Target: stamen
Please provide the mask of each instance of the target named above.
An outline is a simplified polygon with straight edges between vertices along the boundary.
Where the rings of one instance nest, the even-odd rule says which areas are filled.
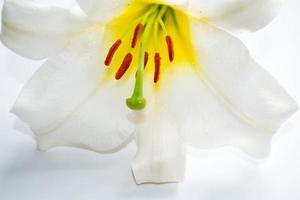
[[[119,39],[119,40],[116,41],[111,47],[106,57],[104,64],[107,66],[109,66],[111,63],[116,52],[120,46],[122,42],[123,41]]]
[[[144,57],[144,70],[146,68],[149,58],[149,53],[147,52],[145,52]]]
[[[143,24],[139,23],[136,27],[134,33],[131,46],[133,48],[135,48],[138,40],[140,36],[143,29]]]
[[[174,47],[173,42],[171,36],[167,35],[169,36],[166,36],[166,41],[168,49],[168,53],[170,62],[172,62],[174,59]]]
[[[116,80],[120,80],[126,72],[130,66],[132,61],[133,57],[131,53],[128,53],[125,57],[118,71],[115,76]]]
[[[154,79],[154,83],[157,83],[159,81],[160,75],[160,74],[161,58],[159,53],[155,53],[154,62],[155,60],[155,68]]]

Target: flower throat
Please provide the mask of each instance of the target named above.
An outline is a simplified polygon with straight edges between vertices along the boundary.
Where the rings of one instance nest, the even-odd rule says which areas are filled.
[[[127,106],[133,110],[143,110],[146,106],[146,100],[143,95],[143,88],[144,78],[146,74],[152,76],[154,86],[158,87],[162,75],[166,68],[175,66],[173,62],[185,62],[194,63],[194,52],[190,40],[189,25],[187,16],[183,13],[165,5],[155,4],[149,4],[133,3],[121,16],[111,22],[107,27],[112,29],[116,36],[116,40],[111,46],[104,61],[105,65],[110,67],[109,72],[113,73],[116,80],[126,79],[130,75],[135,74],[135,83],[132,96],[126,100]],[[132,66],[134,62],[137,66]]]

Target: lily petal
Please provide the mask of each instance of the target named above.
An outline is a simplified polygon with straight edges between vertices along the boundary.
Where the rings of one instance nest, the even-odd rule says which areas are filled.
[[[250,56],[248,51],[240,40],[224,32],[204,23],[195,22],[193,25],[192,35],[200,66],[200,73],[198,74],[193,70],[186,69],[169,75],[168,81],[161,85],[166,85],[162,92],[161,100],[163,107],[180,121],[185,122],[183,129],[187,134],[188,143],[203,148],[207,148],[228,145],[232,145],[240,148],[247,153],[257,158],[262,158],[268,155],[272,136],[277,130],[298,108],[297,104],[275,80],[272,76],[259,66]],[[170,102],[170,96],[175,96]]]
[[[108,0],[110,1],[104,0],[77,0],[77,1],[79,5],[82,9],[90,18],[99,22],[103,24],[105,24],[113,19],[117,16],[121,14],[121,13],[125,8],[125,7],[130,5],[136,2],[151,3],[162,3],[167,4],[173,6],[183,6],[187,4],[189,0],[144,0],[140,1],[132,0]]]
[[[206,18],[209,22],[226,29],[231,30],[244,30],[255,31],[264,27],[270,23],[277,14],[279,9],[282,4],[282,0],[209,0],[211,1],[203,0],[189,0],[189,7],[188,9],[191,14],[197,17],[202,17]]]
[[[2,15],[2,27],[1,40],[8,48],[21,55],[33,59],[41,59],[46,58],[54,54],[61,50],[71,36],[81,31],[90,25],[83,13],[80,12],[80,10],[75,8],[70,11],[62,8],[48,6],[35,3],[31,1],[19,0],[5,0]]]
[[[124,105],[124,98],[119,95],[129,96],[131,91],[126,91],[126,85],[117,87],[113,80],[110,84],[102,82],[104,67],[102,63],[104,59],[104,52],[102,52],[102,39],[103,29],[96,27],[72,39],[65,50],[58,55],[51,58],[41,67],[27,84],[21,93],[12,111],[16,114],[23,120],[28,123],[37,136],[38,145],[41,150],[46,150],[55,146],[71,146],[80,147],[100,152],[113,151],[129,139],[133,129],[130,123],[127,119],[127,109]]]
[[[137,184],[146,183],[160,183],[179,182],[183,181],[185,173],[185,146],[179,132],[178,126],[176,123],[172,122],[170,117],[167,117],[162,113],[156,110],[151,113],[143,124],[138,127],[136,134],[136,140],[138,148],[138,151],[132,163],[132,170]]]

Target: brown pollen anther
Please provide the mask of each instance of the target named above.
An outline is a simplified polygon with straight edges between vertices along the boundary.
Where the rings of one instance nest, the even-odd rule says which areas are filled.
[[[154,61],[155,65],[154,81],[154,83],[157,83],[159,81],[160,75],[161,59],[160,55],[159,53],[155,53]]]
[[[131,53],[128,53],[123,60],[123,61],[120,67],[115,76],[116,81],[117,80],[120,80],[124,75],[130,66],[132,61],[133,57]]]
[[[144,70],[146,68],[148,61],[149,57],[149,53],[147,52],[145,52],[144,57]]]
[[[136,26],[132,40],[132,42],[131,47],[134,48],[135,48],[138,40],[143,29],[143,24],[140,23]]]
[[[166,36],[166,41],[168,49],[168,53],[170,62],[172,62],[174,59],[174,47],[173,42],[171,36],[167,35],[169,36]]]
[[[111,63],[116,52],[120,46],[122,42],[122,40],[118,39],[111,47],[106,57],[104,64],[107,66],[109,66]]]

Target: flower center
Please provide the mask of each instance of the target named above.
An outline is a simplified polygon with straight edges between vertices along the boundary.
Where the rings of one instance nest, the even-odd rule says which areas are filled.
[[[171,63],[186,61],[190,63],[194,63],[194,53],[190,39],[188,17],[183,13],[167,5],[155,4],[151,4],[133,3],[131,6],[130,4],[123,14],[109,24],[108,27],[112,29],[116,36],[116,39],[109,49],[104,62],[105,66],[110,66],[110,70],[114,72],[114,76],[116,80],[120,80],[128,74],[135,74],[135,84],[132,95],[126,102],[128,107],[133,110],[141,110],[145,108],[146,104],[146,100],[143,95],[143,85],[145,73],[152,74],[153,78],[153,83],[155,87],[159,84],[163,72],[166,68],[174,66]],[[135,60],[136,67],[131,67]],[[135,70],[129,70],[132,68]]]

